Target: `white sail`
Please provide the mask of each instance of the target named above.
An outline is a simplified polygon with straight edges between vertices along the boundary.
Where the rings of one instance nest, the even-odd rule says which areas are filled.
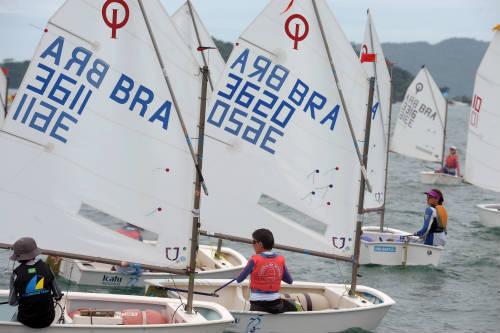
[[[446,101],[437,85],[431,76],[427,68],[423,67],[407,89],[400,111],[390,145],[391,151],[407,156],[431,162],[441,162],[444,139],[444,132],[446,109]]]
[[[0,136],[0,150],[4,156],[0,178],[0,219],[2,223],[0,242],[11,243],[21,236],[32,235],[42,248],[170,267],[185,266],[189,258],[192,217],[194,167],[151,38],[137,0],[115,2],[68,0],[50,20],[26,74]],[[143,4],[168,74],[172,76],[173,90],[184,96],[178,101],[192,133],[198,118],[200,77],[198,65],[158,0],[147,0]],[[85,218],[78,213],[84,203],[112,216],[158,234],[157,246],[147,245],[124,236]]]
[[[368,13],[364,39],[361,49],[360,59],[368,77],[376,77],[372,114],[368,160],[367,166],[368,176],[372,188],[371,192],[365,191],[364,209],[383,207],[384,203],[384,197],[386,174],[387,170],[386,155],[388,144],[389,117],[391,98],[391,80],[385,57],[370,13]],[[374,56],[376,59],[369,59]]]
[[[473,100],[472,102],[469,122],[466,160],[465,177],[468,182],[486,189],[500,192],[500,135],[499,135],[500,123],[500,32],[497,27],[495,34],[482,60],[476,75]]]
[[[324,0],[316,2],[348,109],[343,109],[312,0],[296,2],[287,10],[288,1],[273,0],[243,33],[239,38],[215,91],[207,115],[207,137],[204,155],[204,175],[210,182],[210,195],[202,200],[202,228],[215,232],[247,237],[257,228],[269,228],[274,233],[276,243],[347,255],[352,253],[359,190],[360,168],[346,118],[348,110],[359,141],[363,136],[368,90],[368,80],[355,53]],[[296,210],[294,216],[284,213],[283,204]]]
[[[0,128],[2,127],[4,120],[7,108],[7,78],[5,74],[2,69],[1,67],[0,70]]]
[[[205,66],[205,61],[210,71],[210,80],[209,91],[213,91],[212,85],[215,86],[223,71],[224,71],[225,63],[221,55],[210,34],[203,23],[193,5],[187,2],[172,15],[172,19],[181,35],[198,62],[199,66]],[[213,48],[200,52],[198,49],[199,46]]]

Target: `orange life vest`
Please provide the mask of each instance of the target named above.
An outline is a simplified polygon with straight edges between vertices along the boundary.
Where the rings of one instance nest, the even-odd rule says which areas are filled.
[[[451,155],[451,154],[447,156],[445,164],[446,167],[452,169],[457,169],[458,165],[457,155]]]
[[[439,227],[446,230],[447,228],[447,223],[448,217],[446,209],[441,205],[437,205],[435,208],[436,210]]]
[[[254,262],[254,267],[251,274],[250,285],[250,289],[266,292],[279,292],[281,285],[281,281],[283,276],[285,264],[285,258],[279,255],[274,257],[269,258],[259,255],[255,255],[251,257]]]

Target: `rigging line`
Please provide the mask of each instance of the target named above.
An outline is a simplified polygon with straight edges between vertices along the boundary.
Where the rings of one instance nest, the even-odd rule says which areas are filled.
[[[163,75],[173,102],[175,110],[177,115],[189,149],[196,171],[200,178],[205,195],[208,195],[208,191],[206,187],[205,181],[198,164],[196,154],[193,146],[185,123],[175,95],[164,63],[159,50],[158,45],[155,38],[143,4],[143,0],[139,0],[140,9],[145,23],[148,30],[151,41],[153,44],[157,58],[163,73]]]
[[[50,147],[47,145],[42,144],[37,142],[23,137],[13,133],[5,131],[6,130],[0,129],[0,133],[4,133],[8,135],[22,140],[46,149]]]
[[[195,32],[198,43],[198,47],[203,47],[199,32],[194,15],[194,13],[191,2],[192,1],[188,0],[187,2],[191,19]],[[198,52],[202,53],[201,54],[203,61],[204,65],[209,68],[208,62],[206,58],[203,50]],[[211,90],[213,92],[214,89],[211,75],[211,71],[208,72],[208,77]]]
[[[312,0],[313,5],[317,21],[320,28],[321,35],[323,40],[325,50],[327,53],[330,64],[331,70],[333,74],[338,92],[340,97],[342,106],[345,112],[346,118],[353,143],[356,152],[363,177],[365,179],[366,185],[368,192],[372,193],[372,187],[369,181],[367,171],[365,166],[363,162],[363,158],[360,151],[356,136],[354,131],[349,113],[347,107],[340,84],[334,64],[333,59],[323,26],[319,12],[317,7],[316,0]]]
[[[278,56],[277,54],[270,51],[250,41],[242,37],[239,38],[239,39],[259,49],[263,51],[276,57]]]
[[[424,66],[424,73],[426,77],[426,79],[428,83],[431,94],[437,113],[439,119],[441,124],[443,127],[444,129],[444,122],[441,116],[439,111],[440,111],[433,91],[430,79],[428,75],[428,72],[427,67]],[[447,117],[447,115],[444,116]]]

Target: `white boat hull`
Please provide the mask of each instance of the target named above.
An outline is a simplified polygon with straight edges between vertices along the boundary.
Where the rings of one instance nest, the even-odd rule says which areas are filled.
[[[184,278],[186,276],[178,276],[166,273],[152,272],[144,272],[140,275],[122,274],[113,269],[113,266],[104,264],[85,262],[77,260],[69,260],[65,259],[60,263],[58,275],[76,284],[105,287],[145,287],[144,280],[149,279]],[[204,245],[200,245],[198,256],[198,272],[197,277],[202,278],[234,278],[246,265],[247,261],[241,254],[231,248],[221,247],[222,256],[215,257],[216,247]]]
[[[55,332],[88,333],[121,332],[150,332],[165,333],[169,332],[182,333],[220,333],[234,320],[228,311],[219,305],[211,302],[197,302],[193,305],[202,311],[191,314],[186,313],[178,299],[159,298],[139,296],[82,293],[70,292],[60,302],[61,306],[66,304],[66,310],[64,314],[65,324],[53,323],[50,327],[36,330],[38,332],[48,333]],[[168,324],[134,325],[125,325],[120,315],[121,311],[126,309],[151,310],[160,312],[169,322]],[[76,316],[72,318],[67,314],[81,308],[110,310],[117,311],[115,317],[93,317],[90,325],[90,317],[80,317]],[[0,332],[17,333],[34,332],[34,330],[14,321],[9,320],[5,314],[1,314],[0,321]],[[8,290],[0,290],[0,298],[8,297]],[[60,316],[60,309],[56,307],[59,312],[56,316],[55,323]],[[81,322],[89,322],[88,325]]]
[[[367,226],[363,227],[363,234],[361,242],[360,255],[360,264],[370,264],[396,266],[401,265],[412,266],[429,265],[438,266],[444,247],[438,246],[431,246],[413,242],[405,242],[404,239],[411,234],[407,232],[391,228],[385,228],[382,233],[379,227],[373,226]]]
[[[295,282],[291,285],[283,285],[280,292],[284,294],[299,295],[308,294],[310,298],[311,311],[288,312],[277,315],[249,311],[250,304],[248,300],[249,291],[248,280],[238,284],[233,284],[219,291],[220,298],[212,298],[205,296],[195,295],[195,299],[202,300],[211,299],[228,308],[236,321],[227,328],[225,332],[249,333],[247,332],[270,333],[316,333],[341,332],[351,328],[361,328],[365,330],[374,330],[379,324],[391,306],[395,303],[390,297],[379,291],[368,287],[358,286],[357,290],[362,296],[352,297],[348,295],[349,286],[338,284]],[[195,280],[195,291],[212,292],[227,281],[223,280]],[[150,280],[146,282],[152,286],[147,290],[148,294],[156,295],[166,291],[161,286],[173,287],[174,285],[171,281]],[[188,285],[186,280],[178,280],[174,283],[177,288],[184,288]]]
[[[434,184],[439,185],[458,185],[463,183],[463,179],[464,178],[455,176],[442,173],[437,173],[433,171],[422,171],[424,172],[420,172],[420,179],[421,183],[425,184],[434,185]]]
[[[500,227],[500,204],[480,204],[476,206],[479,210],[479,215],[481,224],[488,227]]]

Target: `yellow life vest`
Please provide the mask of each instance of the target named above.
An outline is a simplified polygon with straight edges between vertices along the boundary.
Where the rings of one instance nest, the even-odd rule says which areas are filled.
[[[440,205],[435,206],[435,207],[437,214],[437,216],[438,226],[446,230],[447,228],[448,215],[446,209],[441,205]]]

